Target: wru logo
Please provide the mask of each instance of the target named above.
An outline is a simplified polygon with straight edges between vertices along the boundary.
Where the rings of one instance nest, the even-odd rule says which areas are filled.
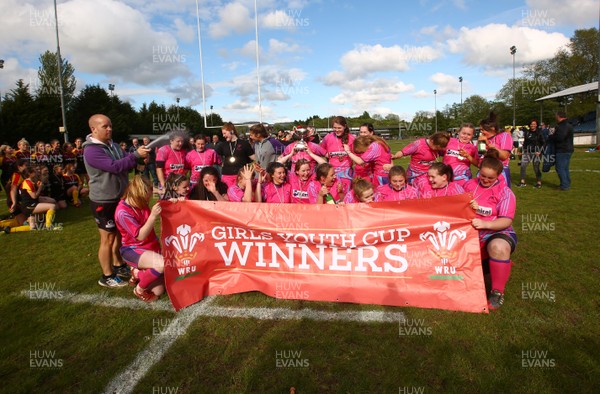
[[[191,226],[187,224],[183,224],[177,227],[176,231],[178,235],[172,235],[165,238],[165,245],[168,246],[172,244],[178,252],[177,258],[183,261],[184,265],[189,265],[191,261],[195,256],[193,250],[197,243],[204,241],[204,234],[196,233],[191,234]]]
[[[420,238],[421,241],[429,240],[432,244],[435,250],[429,250],[435,257],[440,259],[442,264],[447,264],[450,258],[455,257],[457,251],[450,251],[454,247],[458,240],[464,240],[466,237],[466,233],[461,230],[455,230],[449,231],[450,227],[449,223],[442,221],[434,223],[433,228],[437,233],[437,235],[430,231],[421,233]]]

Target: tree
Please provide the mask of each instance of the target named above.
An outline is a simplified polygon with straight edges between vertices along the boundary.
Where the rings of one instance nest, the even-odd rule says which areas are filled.
[[[38,58],[41,65],[38,70],[39,85],[35,92],[37,96],[46,96],[59,97],[60,93],[58,74],[58,55],[54,52],[47,51]],[[76,80],[74,76],[75,68],[65,59],[61,59],[61,69],[63,93],[66,104],[71,100],[76,88]]]
[[[38,72],[38,85],[35,89],[36,98],[35,99],[37,110],[38,123],[36,125],[35,132],[41,134],[45,141],[59,137],[58,129],[62,124],[59,77],[58,68],[58,57],[56,53],[47,51],[39,57],[40,65]],[[74,75],[74,67],[67,61],[62,58],[61,65],[61,77],[65,107],[66,112],[76,87],[76,81]]]
[[[546,90],[559,91],[574,86],[593,82],[598,80],[598,70],[599,64],[598,51],[599,33],[597,28],[576,30],[568,45],[560,49],[553,58],[537,62],[526,68],[524,72],[525,77],[535,86],[540,86]],[[544,106],[551,105],[567,108],[569,113],[576,115],[582,115],[595,109],[596,93],[579,94],[574,100],[564,98],[556,101],[552,104],[544,102]]]
[[[37,133],[32,133],[37,122],[37,116],[35,116],[35,108],[34,99],[29,90],[29,84],[25,84],[23,80],[19,79],[16,83],[16,88],[7,93],[2,100],[1,112],[0,114],[1,118],[0,141],[13,144],[21,138],[25,137],[31,140],[39,139]]]
[[[106,91],[98,85],[86,85],[77,96],[72,99],[68,115],[69,130],[73,140],[78,137],[85,137],[89,132],[88,121],[90,117],[95,114],[105,114],[108,116],[110,111],[112,102],[110,97]]]
[[[478,127],[480,121],[488,116],[490,112],[495,105],[479,95],[472,95],[467,98],[463,101],[462,112],[461,110],[463,122],[472,123]]]

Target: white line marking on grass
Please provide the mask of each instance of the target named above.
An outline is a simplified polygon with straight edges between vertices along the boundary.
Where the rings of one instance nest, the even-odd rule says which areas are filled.
[[[600,173],[600,170],[596,170],[586,169],[584,170],[570,170],[570,172],[587,172]]]
[[[149,303],[142,302],[138,299],[133,297],[132,298],[114,297],[109,295],[109,292],[105,292],[93,294],[84,294],[67,291],[56,291],[54,295],[50,297],[46,293],[50,292],[43,292],[27,290],[22,290],[21,295],[31,299],[53,299],[61,301],[67,301],[75,303],[87,303],[99,306],[109,307],[124,308],[139,310],[143,309],[148,310],[168,311],[175,312],[170,302],[165,299]]]
[[[113,393],[126,394],[131,393],[148,372],[163,356],[180,336],[185,334],[190,325],[199,317],[252,318],[263,320],[298,320],[305,319],[317,321],[339,321],[369,323],[373,322],[390,323],[401,322],[406,320],[404,312],[370,311],[347,311],[337,312],[321,311],[307,308],[296,310],[285,308],[270,308],[262,307],[252,308],[211,306],[217,296],[211,296],[182,310],[176,314],[168,326],[161,330],[164,335],[154,335],[145,349],[139,353],[131,364],[123,371],[113,378],[105,388],[104,393]],[[175,311],[168,300],[162,300],[151,303],[144,303],[135,298],[112,297],[109,292],[93,294],[84,294],[66,291],[55,292],[51,295],[29,290],[22,290],[21,295],[30,299],[48,299],[78,303],[87,303],[100,306],[140,310]]]
[[[361,322],[396,322],[405,320],[404,312],[369,311],[354,311],[332,312],[307,309],[294,310],[287,308],[244,308],[211,306],[204,311],[203,316],[238,318],[254,318],[262,320],[295,320],[306,319],[318,321],[338,321]]]
[[[139,382],[144,378],[152,366],[159,362],[162,357],[179,337],[179,335],[154,335],[148,346],[136,356],[135,360],[122,372],[114,378],[109,383],[104,389],[104,393],[131,393]],[[188,328],[215,299],[212,297],[207,297],[202,301],[180,311],[165,329],[165,332],[177,332],[182,334],[186,332]]]

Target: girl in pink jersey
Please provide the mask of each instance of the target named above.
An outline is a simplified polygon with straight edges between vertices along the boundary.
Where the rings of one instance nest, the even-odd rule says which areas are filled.
[[[179,131],[175,131],[170,134],[170,139],[169,144],[158,149],[156,159],[156,170],[160,185],[159,188],[164,188],[166,179],[171,172],[179,174],[186,174],[188,168],[185,160],[186,152],[183,148],[183,144],[186,137],[185,133]]]
[[[167,178],[165,185],[165,191],[160,200],[169,200],[173,202],[186,200],[188,197],[190,189],[190,184],[189,180],[186,175],[171,173]]]
[[[343,202],[344,204],[357,203],[369,203],[374,201],[374,188],[372,183],[368,180],[357,177],[353,180],[351,189],[345,196]]]
[[[236,180],[236,183],[232,186],[228,187],[227,194],[229,201],[236,202],[253,202],[254,196],[253,189],[254,166],[250,164],[246,164],[243,168],[239,170]]]
[[[504,168],[502,162],[495,158],[488,157],[483,160],[480,169],[479,178],[473,179],[466,183],[464,189],[474,196],[470,206],[475,210],[477,217],[472,222],[473,227],[479,230],[480,245],[482,250],[482,254],[484,273],[487,277],[491,277],[491,284],[488,299],[488,305],[490,309],[496,309],[503,305],[505,286],[510,276],[511,266],[511,255],[517,246],[517,238],[512,225],[516,208],[516,199],[514,194],[506,184],[498,179]]]
[[[366,162],[362,164],[357,163],[353,158],[354,164],[354,177],[360,177],[364,179],[372,179],[373,172],[372,163],[368,163]],[[359,128],[359,132],[358,137],[367,136],[374,136],[374,126],[370,123],[363,123]],[[353,147],[356,149],[356,146]]]
[[[195,149],[190,150],[186,155],[185,159],[187,167],[191,170],[190,181],[192,188],[198,183],[201,170],[206,167],[216,165],[218,162],[218,158],[215,150],[206,148],[206,137],[201,134],[194,136],[194,145]]]
[[[503,165],[503,171],[506,183],[510,189],[511,185],[511,181],[509,164],[510,160],[510,156],[513,146],[513,141],[510,133],[500,130],[497,121],[497,115],[493,112],[491,112],[488,118],[481,120],[480,124],[481,132],[477,140],[485,143],[486,150],[493,147],[499,151],[499,158]],[[479,153],[483,154],[486,152],[481,152]]]
[[[453,172],[451,166],[438,162],[433,164],[432,164],[428,171],[428,182],[419,184],[418,193],[419,198],[428,198],[457,195],[464,193],[464,189],[457,183],[453,181]]]
[[[333,132],[326,135],[320,145],[326,150],[329,163],[334,167],[336,177],[348,187],[353,179],[352,161],[343,146],[348,145],[352,150],[355,137],[350,132],[346,119],[341,116],[337,116],[332,119],[333,127]]]
[[[369,136],[360,136],[354,140],[354,152],[345,144],[346,151],[351,159],[358,165],[368,165],[368,177],[364,178],[371,181],[375,187],[388,183],[388,172],[383,167],[392,163],[391,156],[391,150],[387,143],[380,137],[371,135]]]
[[[221,201],[228,201],[227,191],[228,187],[221,179],[217,169],[211,166],[210,167],[206,167],[201,170],[199,181],[190,193],[190,200]]]
[[[256,200],[269,203],[291,203],[292,188],[290,184],[286,182],[286,170],[284,165],[278,162],[271,162],[266,169],[267,179],[262,183],[260,178],[256,189]]]
[[[137,174],[126,188],[124,194],[115,211],[115,221],[122,238],[122,245],[120,249],[120,253],[124,261],[133,268],[130,284],[135,286],[133,293],[137,297],[146,302],[155,301],[164,291],[163,273],[164,269],[164,260],[161,254],[159,241],[154,229],[155,222],[160,217],[161,207],[158,203],[150,208],[149,204],[152,193],[152,186],[149,180]]]
[[[458,134],[458,138],[450,138],[444,154],[443,163],[451,166],[453,170],[453,175],[454,181],[462,185],[472,178],[470,167],[472,165],[478,166],[477,148],[472,142],[474,131],[474,126],[470,123],[463,123],[460,128]]]
[[[429,168],[437,159],[441,151],[445,149],[448,143],[449,138],[446,133],[437,132],[425,140],[425,138],[419,139],[408,145],[396,154],[392,155],[392,159],[398,159],[407,156],[411,156],[410,163],[407,172],[409,184],[417,188],[421,183],[427,184],[427,172]]]
[[[375,197],[375,201],[397,201],[417,198],[417,190],[413,187],[407,184],[406,179],[406,170],[401,166],[393,166],[389,171],[389,184],[380,185],[376,190]]]
[[[339,181],[335,174],[335,169],[330,163],[323,163],[316,167],[315,173],[316,179],[310,183],[308,189],[309,203],[314,204],[314,203],[321,204],[327,203],[330,204],[337,204],[343,200],[348,190],[346,183]]]
[[[296,163],[300,160],[306,160],[310,166],[311,178],[314,178],[314,170],[317,165],[326,162],[324,157],[328,153],[319,145],[310,141],[311,136],[309,135],[308,130],[302,126],[294,127],[294,138],[297,140],[286,146],[281,156],[276,160],[281,163],[284,164],[290,161],[292,170],[295,168]],[[295,177],[293,170],[290,174],[290,180]]]
[[[300,159],[295,163],[294,170],[295,177],[290,176],[290,180],[289,182],[292,188],[292,195],[291,202],[294,203],[309,204],[308,188],[311,182],[311,177],[315,176],[311,171],[310,162],[304,159]]]

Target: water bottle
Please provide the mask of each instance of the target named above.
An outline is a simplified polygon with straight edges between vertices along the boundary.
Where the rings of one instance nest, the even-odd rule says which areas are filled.
[[[486,141],[482,140],[479,140],[477,145],[478,149],[478,153],[481,154],[485,154],[485,153],[487,150]]]

